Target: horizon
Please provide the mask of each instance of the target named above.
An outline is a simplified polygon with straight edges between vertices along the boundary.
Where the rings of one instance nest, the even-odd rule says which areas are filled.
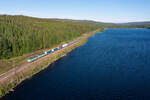
[[[22,16],[35,18],[46,19],[54,19],[67,20],[72,20],[79,21],[77,20],[82,21],[90,21],[104,23],[112,23],[117,24],[128,23],[132,23],[136,22],[134,23],[139,22],[150,22],[150,20],[147,20],[143,21],[145,20],[141,21],[137,21],[125,22],[109,22],[99,21],[88,19],[77,19],[63,18],[56,18],[42,17],[31,16],[25,15],[23,15],[19,14],[21,15],[17,14],[19,15],[15,14],[17,15],[13,14],[15,15],[11,14],[0,14],[1,15],[15,16]]]
[[[148,6],[150,3],[150,1],[146,0],[140,1],[142,0],[136,0],[136,2],[129,0],[124,1],[120,0],[111,0],[108,2],[105,0],[97,1],[99,0],[92,0],[94,1],[88,0],[81,0],[83,1],[78,0],[70,2],[69,0],[57,0],[53,1],[45,0],[44,2],[39,0],[23,0],[20,2],[19,0],[15,0],[12,2],[8,1],[10,0],[4,0],[6,1],[1,1],[0,11],[0,15],[22,15],[26,16],[39,18],[62,19],[84,20],[90,20],[98,22],[113,23],[122,23],[137,22],[141,22],[150,21],[150,17],[148,14],[150,11],[147,10],[150,9],[150,7]]]

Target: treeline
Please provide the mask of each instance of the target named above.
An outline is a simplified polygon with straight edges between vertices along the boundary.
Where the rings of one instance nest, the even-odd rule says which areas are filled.
[[[76,21],[69,21],[53,19],[43,19],[30,17],[24,16],[16,16],[4,15],[0,15],[0,59],[7,58],[9,58],[22,55],[26,53],[29,53],[38,50],[47,48],[51,48],[53,46],[65,41],[73,39],[73,38],[81,36],[83,33],[95,30],[100,27],[104,27],[102,25],[98,24],[88,23]]]

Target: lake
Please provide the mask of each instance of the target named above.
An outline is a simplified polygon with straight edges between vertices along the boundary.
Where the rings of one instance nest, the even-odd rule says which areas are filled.
[[[43,71],[42,71],[31,78],[25,81],[16,87],[14,92],[12,92],[4,97],[3,100],[150,100],[150,29],[108,29],[101,33],[98,33],[88,39],[88,42],[84,45],[74,50],[66,56],[62,58],[56,62],[50,65],[50,67]]]

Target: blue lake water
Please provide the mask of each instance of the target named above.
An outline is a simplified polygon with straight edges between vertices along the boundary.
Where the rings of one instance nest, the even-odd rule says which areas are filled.
[[[74,50],[66,56],[49,66],[50,67],[36,75],[32,78],[25,81],[15,88],[15,91],[7,95],[2,99],[7,100],[150,100],[150,29],[108,29],[103,32],[95,35],[89,38],[88,42],[84,45]]]

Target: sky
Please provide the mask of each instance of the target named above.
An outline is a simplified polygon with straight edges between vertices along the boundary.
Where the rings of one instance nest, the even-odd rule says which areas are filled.
[[[84,20],[93,20],[103,22],[109,22],[122,23],[127,22],[146,21],[150,21],[150,0],[1,0],[0,3],[0,14],[19,15],[23,15],[35,17],[46,18],[56,18]]]

